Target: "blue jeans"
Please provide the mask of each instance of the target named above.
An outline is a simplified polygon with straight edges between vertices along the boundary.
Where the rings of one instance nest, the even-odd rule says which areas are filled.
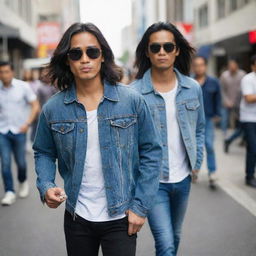
[[[175,256],[177,253],[179,245],[182,225],[187,207],[191,183],[191,177],[190,175],[182,181],[178,183],[160,183],[158,192],[155,203],[153,207],[149,212],[148,219],[152,234],[153,234],[155,242],[156,256]]]
[[[247,180],[254,178],[255,171],[256,165],[256,123],[250,122],[245,122],[247,123],[243,123],[243,127],[245,135],[246,142],[247,146],[246,151],[246,179],[249,179]]]
[[[227,132],[227,130],[229,126],[230,111],[231,110],[225,107],[222,107],[221,112],[221,128],[224,134],[228,133]]]
[[[14,134],[10,132],[6,133],[8,134],[1,134],[0,132],[0,150],[1,164],[2,174],[4,185],[5,191],[14,191],[13,181],[11,169],[11,155],[13,151],[15,161],[17,165],[18,169],[18,181],[21,183],[25,181],[27,177],[26,174],[26,162],[25,158],[26,134]]]
[[[216,170],[216,164],[214,146],[214,124],[211,118],[207,117],[206,116],[205,129],[205,144],[207,156],[207,165],[209,174],[215,172]]]

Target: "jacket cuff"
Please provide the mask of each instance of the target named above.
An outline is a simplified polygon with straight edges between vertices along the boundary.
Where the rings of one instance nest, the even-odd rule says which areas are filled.
[[[129,208],[129,209],[136,214],[141,217],[147,217],[148,211],[149,210],[144,207],[140,205],[134,201],[133,200]]]
[[[56,184],[52,183],[45,183],[44,185],[38,188],[40,193],[40,196],[42,203],[45,203],[45,195],[48,189],[52,188],[57,187]]]

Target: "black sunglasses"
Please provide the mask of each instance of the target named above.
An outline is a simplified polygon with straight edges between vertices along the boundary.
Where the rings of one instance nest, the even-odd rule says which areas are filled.
[[[70,49],[67,54],[70,60],[76,61],[80,59],[82,57],[83,53],[82,49],[78,48],[72,48],[74,49]],[[87,56],[91,59],[97,59],[100,55],[102,50],[96,47],[88,47],[85,52]]]
[[[164,49],[166,53],[170,53],[173,52],[174,48],[175,50],[176,45],[170,42],[168,42],[163,44],[155,43],[150,44],[149,48],[151,52],[155,54],[159,52],[163,46],[163,50]]]

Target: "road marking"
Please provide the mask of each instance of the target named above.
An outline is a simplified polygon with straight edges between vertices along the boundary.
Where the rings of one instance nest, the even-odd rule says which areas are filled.
[[[256,217],[256,201],[249,196],[246,192],[230,182],[226,180],[220,179],[219,179],[217,183],[221,188],[223,190],[229,195],[237,202],[249,211],[252,215]]]

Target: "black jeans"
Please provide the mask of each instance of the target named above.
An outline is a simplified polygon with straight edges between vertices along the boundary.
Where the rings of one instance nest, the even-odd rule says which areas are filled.
[[[65,211],[64,224],[67,251],[69,256],[97,256],[99,251],[100,245],[104,256],[135,256],[136,250],[136,241],[137,235],[128,236],[128,217],[123,218],[123,219],[105,222],[91,222],[84,219],[79,216],[77,216],[74,221],[71,214],[67,211]]]
[[[247,143],[246,158],[246,179],[250,179],[254,177],[255,170],[256,164],[256,123],[250,122],[245,122],[247,123],[243,123],[243,127],[245,135],[246,143]]]

